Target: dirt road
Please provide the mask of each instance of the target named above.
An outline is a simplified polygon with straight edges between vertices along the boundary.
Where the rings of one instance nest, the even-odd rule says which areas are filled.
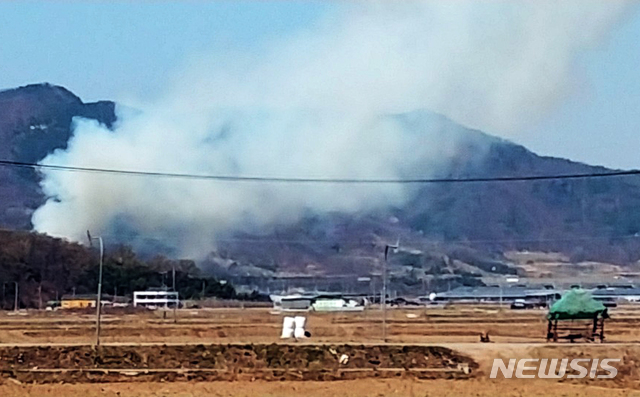
[[[424,381],[397,379],[371,380],[361,380],[326,382],[239,382],[169,383],[126,383],[92,384],[22,385],[10,384],[0,386],[0,395],[10,397],[198,397],[329,397],[333,396],[346,397],[520,397],[550,397],[554,396],[571,397],[640,397],[640,391],[622,388],[606,388],[592,385],[572,384],[536,380],[507,382],[503,381],[473,380],[458,381],[452,380],[430,380]]]

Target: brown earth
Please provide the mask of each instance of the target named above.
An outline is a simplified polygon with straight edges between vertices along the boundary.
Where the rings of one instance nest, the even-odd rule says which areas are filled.
[[[462,380],[365,379],[344,381],[324,382],[309,381],[305,382],[286,381],[280,382],[251,381],[243,382],[140,383],[76,384],[48,384],[42,385],[12,384],[0,385],[0,395],[10,397],[214,397],[329,397],[333,396],[348,397],[505,397],[603,397],[640,397],[640,391],[621,388],[612,388],[593,385],[560,383],[540,380],[514,381],[498,381],[482,379]]]
[[[478,367],[474,361],[447,348],[435,346],[361,345],[269,344],[217,345],[112,345],[95,347],[89,346],[17,346],[0,348],[0,380],[15,379],[22,382],[39,383],[64,382],[99,382],[152,380],[157,381],[194,380],[204,381],[219,380],[331,380],[370,377],[467,378]],[[340,363],[341,356],[348,358]]]
[[[108,312],[103,316],[102,339],[105,343],[278,343],[283,315],[270,313],[268,309],[234,309],[177,310],[177,323],[173,318],[173,312],[147,311],[130,313],[118,312]],[[545,341],[547,323],[545,319],[546,311],[540,310],[514,311],[504,307],[479,306],[455,306],[446,308],[393,309],[387,312],[387,327],[388,341],[395,343],[435,343],[478,342],[480,333],[489,332],[492,341],[509,343],[522,342],[540,343]],[[16,315],[10,312],[0,312],[0,343],[17,344],[69,343],[91,344],[95,338],[95,316],[93,312],[45,312],[31,311]],[[382,341],[382,315],[379,310],[373,309],[362,312],[348,313],[306,313],[308,328],[312,334],[311,342],[318,343],[378,343]],[[607,342],[640,343],[640,306],[626,305],[611,310],[612,317],[606,324]]]
[[[0,389],[0,396],[87,396],[98,395],[141,396],[286,396],[293,395],[318,396],[332,395],[351,396],[549,396],[632,395],[640,392],[640,326],[640,307],[622,306],[611,310],[613,318],[606,325],[607,343],[545,343],[546,324],[543,310],[516,311],[486,306],[460,306],[446,308],[395,309],[388,312],[389,345],[381,344],[381,316],[379,311],[371,310],[360,313],[308,313],[308,326],[313,336],[304,342],[283,344],[279,337],[281,316],[262,309],[179,310],[176,324],[170,312],[164,312],[108,313],[105,317],[103,345],[97,352],[90,347],[95,335],[94,317],[87,313],[52,312],[0,315],[0,367],[5,377]],[[591,379],[573,380],[487,379],[494,358],[620,358],[617,377],[613,380]],[[479,333],[488,331],[493,343],[479,343]],[[343,354],[350,356],[348,364],[341,367],[337,357]],[[65,384],[32,385],[32,383],[61,382]],[[60,368],[68,368],[67,373],[61,375]]]
[[[478,397],[550,397],[554,396],[571,397],[640,397],[640,392],[621,388],[608,388],[591,385],[561,383],[538,380],[518,381],[498,381],[482,379],[462,380],[364,379],[329,382],[293,382],[289,381],[279,382],[201,382],[179,383],[102,383],[27,385],[13,384],[0,385],[0,395],[10,397],[168,397],[329,397],[333,396],[348,397]]]

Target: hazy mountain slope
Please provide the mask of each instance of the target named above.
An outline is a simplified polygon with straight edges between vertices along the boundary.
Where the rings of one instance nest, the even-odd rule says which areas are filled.
[[[449,268],[457,258],[466,263],[472,262],[465,247],[472,247],[479,262],[473,265],[479,270],[495,267],[495,263],[482,261],[501,260],[500,252],[512,248],[543,249],[562,251],[578,259],[587,257],[623,263],[639,260],[640,245],[633,235],[640,232],[640,185],[636,176],[603,179],[459,184],[431,184],[417,187],[412,200],[404,206],[366,214],[322,214],[309,217],[295,225],[284,227],[266,236],[245,236],[240,240],[221,241],[211,263],[228,265],[241,272],[250,269],[257,275],[286,272],[367,274],[375,270],[372,264],[379,264],[381,250],[385,243],[400,237],[406,248],[421,251],[420,255],[407,254],[404,258],[423,269],[438,273],[434,266]],[[24,87],[0,92],[0,158],[21,161],[37,161],[53,150],[64,147],[71,133],[71,119],[76,116],[93,118],[109,126],[115,121],[114,102],[85,103],[64,88],[44,84]],[[601,172],[607,169],[556,158],[541,157],[520,146],[459,125],[443,117],[426,111],[393,116],[408,131],[418,134],[430,131],[438,136],[443,150],[448,151],[448,163],[439,165],[435,175],[455,178],[491,176],[542,175]],[[0,167],[0,226],[29,229],[30,214],[43,200],[34,171]],[[243,264],[253,264],[242,269],[238,269]]]
[[[633,176],[621,177],[525,182],[510,182],[430,185],[424,187],[415,200],[400,211],[407,225],[448,241],[477,241],[476,246],[489,248],[519,248],[557,250],[572,254],[585,254],[589,257],[620,262],[634,261],[639,258],[639,239],[632,237],[640,231],[640,178]],[[506,142],[493,142],[479,163],[450,168],[450,177],[487,176],[549,175],[580,173],[602,173],[608,170],[557,158],[541,157],[520,146]]]
[[[0,159],[24,162],[37,162],[57,148],[65,148],[71,133],[72,118],[78,116],[94,119],[110,127],[116,119],[113,102],[105,101],[85,104],[76,96],[64,88],[47,84],[36,84],[0,92]],[[0,166],[0,225],[4,227],[30,229],[30,219],[32,211],[44,202],[40,191],[36,173],[28,169],[12,169]]]

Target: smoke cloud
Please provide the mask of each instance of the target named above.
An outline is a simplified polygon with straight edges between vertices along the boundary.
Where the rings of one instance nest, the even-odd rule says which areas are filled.
[[[48,164],[220,175],[337,178],[374,178],[429,177],[451,155],[458,136],[446,131],[440,118],[425,114],[423,128],[412,129],[393,116],[426,108],[468,126],[513,137],[522,126],[541,117],[581,83],[575,59],[583,51],[599,46],[626,8],[626,2],[581,1],[556,2],[376,2],[348,3],[306,30],[273,40],[258,50],[210,54],[189,60],[160,98],[134,112],[121,111],[113,132],[92,121],[77,119],[67,150],[58,150],[41,161]],[[212,248],[216,238],[232,231],[267,232],[275,226],[289,224],[308,214],[330,212],[363,212],[403,203],[412,193],[403,186],[308,185],[218,182],[44,171],[43,189],[50,199],[33,214],[34,228],[41,232],[81,240],[86,230],[125,237],[137,234],[155,236],[172,242],[182,255],[202,255]]]

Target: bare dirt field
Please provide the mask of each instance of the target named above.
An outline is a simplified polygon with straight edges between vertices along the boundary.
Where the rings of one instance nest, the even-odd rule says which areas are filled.
[[[305,396],[310,397],[328,397],[332,396],[351,397],[494,397],[500,396],[519,397],[549,397],[553,396],[572,397],[621,397],[625,396],[640,397],[640,391],[621,388],[613,388],[590,385],[570,384],[537,380],[518,381],[460,380],[416,380],[390,379],[380,380],[363,379],[359,380],[326,382],[253,382],[153,383],[70,384],[54,385],[17,385],[13,384],[0,386],[0,395],[14,397],[92,397],[96,396],[113,397],[293,397]]]
[[[308,313],[308,328],[313,336],[304,342],[283,344],[279,337],[282,316],[263,309],[179,310],[176,322],[172,312],[108,312],[104,317],[102,349],[96,351],[90,347],[95,337],[95,317],[89,313],[52,312],[0,313],[0,365],[4,375],[0,380],[0,396],[316,396],[603,396],[640,395],[640,307],[630,305],[611,309],[612,319],[606,323],[606,343],[547,344],[545,312],[541,310],[514,311],[494,306],[467,306],[388,310],[388,344],[381,342],[381,312],[375,309],[357,313]],[[488,379],[494,358],[565,358],[621,358],[617,376],[614,380],[586,379],[578,380]],[[345,367],[338,365],[338,356],[347,353],[352,359]],[[489,332],[492,343],[479,343],[479,334]]]
[[[268,308],[255,309],[218,309],[178,310],[176,323],[172,311],[107,312],[103,317],[102,340],[107,343],[278,343],[282,321],[282,315],[270,313]],[[387,311],[387,323],[388,343],[434,343],[477,342],[481,332],[488,332],[494,342],[544,342],[546,334],[546,310],[511,310],[507,307],[475,305],[430,308],[396,309]],[[0,313],[0,344],[43,343],[92,344],[95,337],[95,316],[92,311],[71,313],[60,310],[54,312]],[[312,334],[311,341],[315,343],[329,342],[350,343],[382,342],[381,311],[374,309],[362,312],[340,313],[308,313],[308,328]],[[640,305],[628,305],[611,309],[612,318],[606,323],[607,342],[640,342]]]

